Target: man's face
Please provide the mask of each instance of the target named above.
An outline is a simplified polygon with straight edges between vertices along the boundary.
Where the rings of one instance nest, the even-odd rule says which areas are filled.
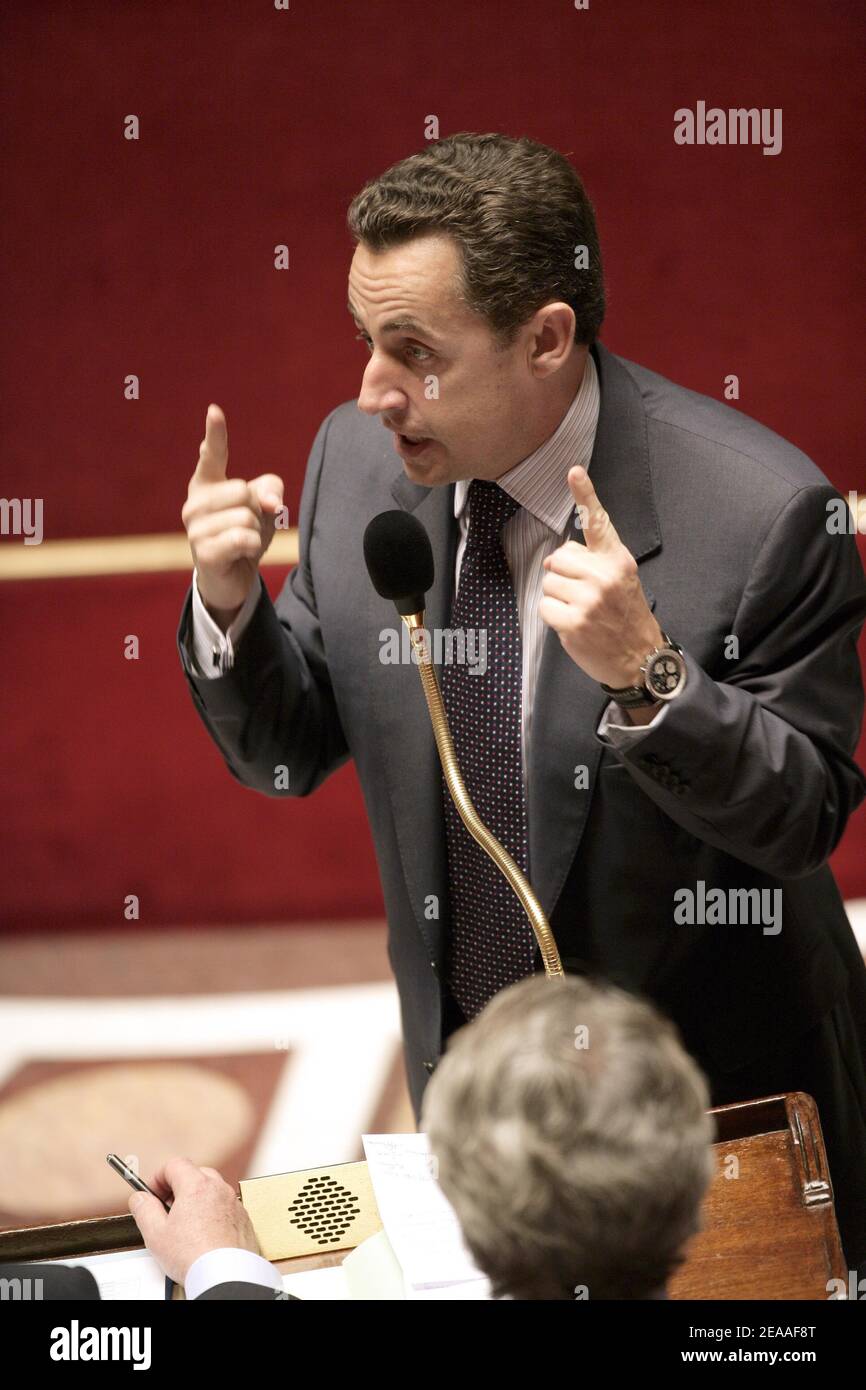
[[[377,254],[361,243],[356,248],[349,275],[349,307],[370,354],[359,393],[358,409],[380,418],[394,433],[394,447],[410,480],[426,485],[445,484],[468,477],[497,477],[523,459],[535,446],[528,443],[529,395],[536,383],[530,367],[526,335],[522,330],[509,348],[500,351],[486,321],[460,301],[454,291],[460,263],[459,250],[450,236],[427,235]],[[412,446],[404,435],[423,442]]]

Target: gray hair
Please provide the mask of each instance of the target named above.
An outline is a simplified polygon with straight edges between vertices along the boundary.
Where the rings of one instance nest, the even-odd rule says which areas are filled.
[[[492,1284],[494,1295],[526,1299],[574,1299],[585,1288],[590,1299],[643,1298],[660,1288],[682,1258],[682,1245],[700,1226],[700,1205],[714,1170],[713,1129],[706,1079],[682,1046],[677,1029],[647,1002],[614,986],[573,976],[551,981],[537,975],[501,991],[472,1023],[455,1033],[425,1092],[422,1121],[436,1159],[441,1187],[456,1211],[469,1250]]]

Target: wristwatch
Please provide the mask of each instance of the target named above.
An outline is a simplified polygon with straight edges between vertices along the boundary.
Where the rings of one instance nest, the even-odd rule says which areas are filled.
[[[642,683],[615,690],[601,682],[603,690],[623,708],[635,708],[673,699],[680,694],[686,683],[687,669],[682,648],[663,631],[661,645],[648,654],[640,669],[644,679]]]

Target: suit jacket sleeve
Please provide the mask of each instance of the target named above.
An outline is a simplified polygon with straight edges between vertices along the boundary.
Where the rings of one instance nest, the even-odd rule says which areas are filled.
[[[853,760],[863,714],[863,690],[856,642],[866,614],[866,583],[854,536],[834,534],[828,529],[828,502],[840,496],[831,486],[802,487],[787,502],[759,544],[732,628],[740,649],[734,660],[720,652],[716,679],[687,653],[687,685],[658,727],[651,726],[637,745],[615,750],[625,767],[670,818],[701,840],[779,878],[803,877],[819,868],[838,844],[849,816],[866,794],[866,779]]]
[[[233,668],[217,679],[201,678],[190,664],[186,649],[191,617],[192,591],[188,591],[177,635],[179,655],[196,708],[223,755],[230,772],[241,783],[270,796],[307,795],[348,758],[347,746],[330,681],[313,586],[310,552],[313,539],[316,501],[331,415],[321,425],[310,453],[301,502],[299,525],[300,558],[274,606],[263,583],[259,601],[239,643]],[[288,769],[288,786],[276,786],[278,768]]]
[[[21,1281],[27,1289],[26,1281],[30,1281],[28,1298],[35,1300],[37,1296],[33,1281],[41,1281],[42,1288],[37,1297],[45,1301],[91,1301],[100,1300],[99,1286],[92,1272],[84,1266],[68,1266],[37,1262],[33,1263],[12,1263],[0,1265],[0,1279]]]

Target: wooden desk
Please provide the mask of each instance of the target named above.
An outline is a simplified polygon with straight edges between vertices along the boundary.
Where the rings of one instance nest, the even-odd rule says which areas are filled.
[[[815,1101],[803,1093],[793,1093],[713,1110],[717,1125],[717,1172],[703,1205],[704,1229],[690,1242],[685,1263],[670,1282],[669,1292],[672,1299],[789,1299],[828,1300],[827,1281],[839,1277],[847,1286],[847,1274],[836,1220],[824,1146]]]

